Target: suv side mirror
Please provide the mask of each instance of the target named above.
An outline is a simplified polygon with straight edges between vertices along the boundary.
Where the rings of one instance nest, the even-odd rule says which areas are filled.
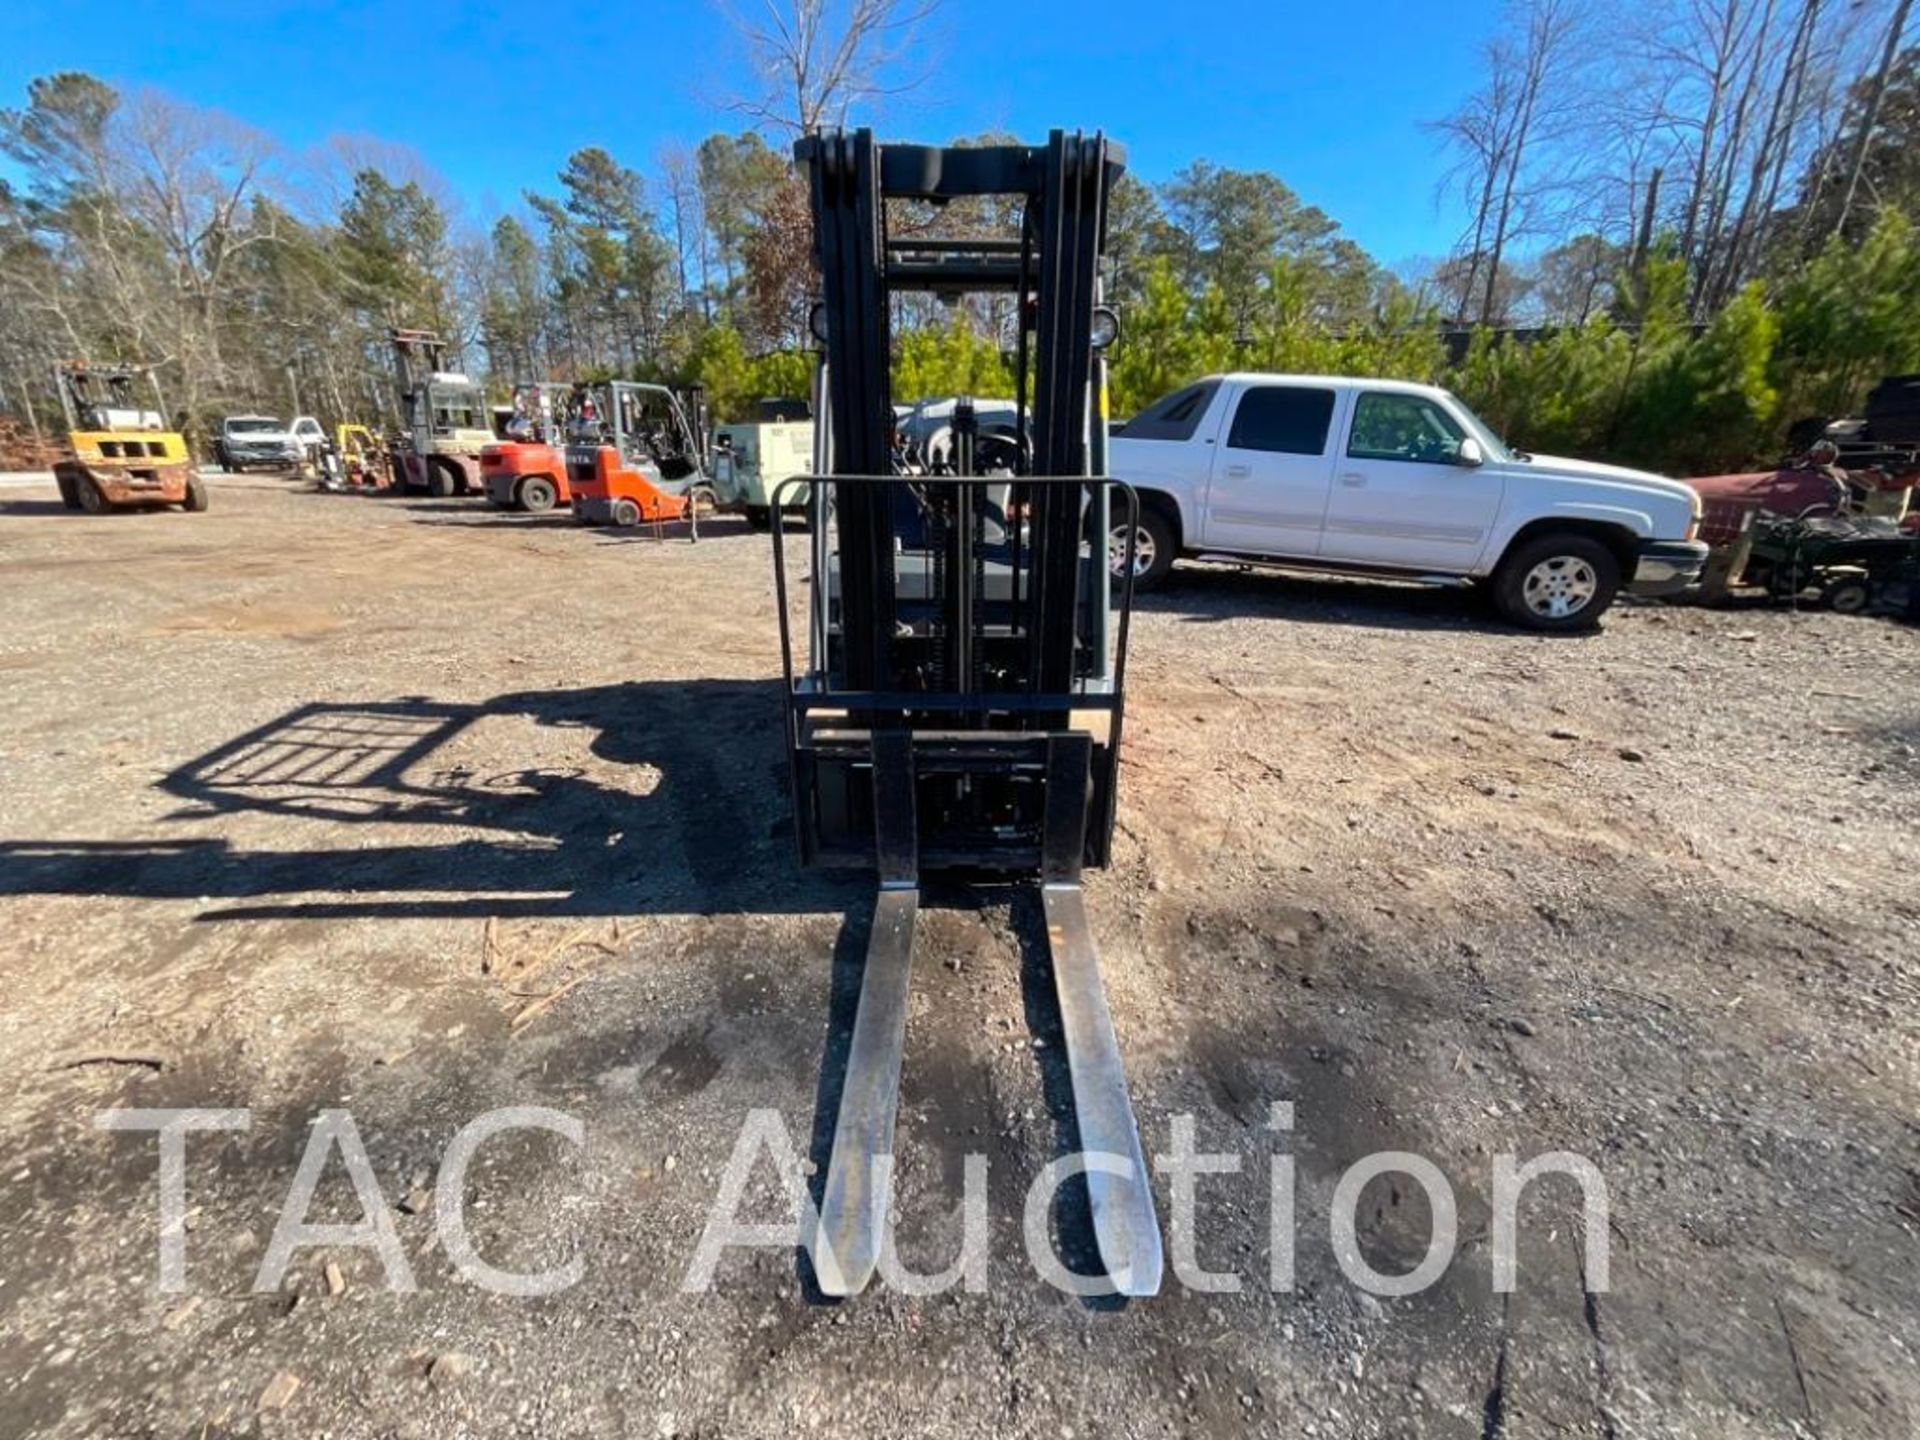
[[[1460,441],[1456,456],[1456,463],[1464,467],[1477,468],[1485,463],[1486,457],[1482,446],[1476,437],[1467,436]]]

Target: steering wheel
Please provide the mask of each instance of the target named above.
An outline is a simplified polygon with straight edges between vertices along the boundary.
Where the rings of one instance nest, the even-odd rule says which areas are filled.
[[[995,433],[979,435],[976,444],[976,466],[981,472],[1004,471],[1018,475],[1025,467],[1023,448],[1013,436]]]
[[[1449,442],[1427,431],[1423,430],[1413,438],[1408,447],[1408,459],[1421,463],[1440,463],[1452,458],[1456,450]]]

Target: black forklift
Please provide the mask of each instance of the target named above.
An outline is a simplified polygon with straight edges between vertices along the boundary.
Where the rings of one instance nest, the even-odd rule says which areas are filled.
[[[923,871],[1037,882],[1062,1022],[1094,1237],[1115,1294],[1157,1294],[1164,1265],[1159,1227],[1082,894],[1082,869],[1107,864],[1115,816],[1133,556],[1109,553],[1109,534],[1134,535],[1137,498],[1106,474],[1105,355],[1118,327],[1100,292],[1108,197],[1124,166],[1124,150],[1100,136],[1053,131],[1046,144],[948,148],[879,143],[861,130],[810,135],[794,146],[810,195],[823,297],[811,320],[817,345],[815,475],[786,484],[772,507],[788,755],[801,863],[878,870],[879,889],[812,1258],[824,1293],[855,1294],[869,1282],[883,1247],[914,932]],[[950,458],[937,474],[901,463],[890,385],[892,299],[916,290],[946,297],[994,291],[1016,297],[1016,442],[983,466],[974,406],[956,404]],[[1010,197],[1024,208],[1018,239],[951,239],[889,234],[888,207],[987,195]],[[797,661],[785,549],[788,513],[806,518],[805,657]]]

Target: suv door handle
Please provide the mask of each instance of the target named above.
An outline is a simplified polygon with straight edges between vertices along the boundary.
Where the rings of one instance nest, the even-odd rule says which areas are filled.
[[[1364,474],[1356,472],[1348,472],[1341,475],[1340,482],[1343,486],[1358,488],[1366,486],[1367,480]]]
[[[1243,478],[1251,475],[1251,466],[1244,464],[1230,464],[1225,469],[1225,474],[1230,477],[1237,478]]]

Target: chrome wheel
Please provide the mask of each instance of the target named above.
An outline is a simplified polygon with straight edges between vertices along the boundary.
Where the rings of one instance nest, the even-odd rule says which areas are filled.
[[[1573,555],[1561,555],[1542,560],[1526,573],[1522,586],[1523,601],[1530,612],[1544,618],[1565,619],[1577,615],[1593,602],[1599,588],[1599,579],[1593,566],[1583,558]]]
[[[1134,526],[1133,531],[1133,574],[1136,580],[1145,575],[1151,570],[1157,557],[1157,545],[1151,532],[1143,526]],[[1109,572],[1116,578],[1124,577],[1126,570],[1128,527],[1122,523],[1111,530],[1109,545]]]

